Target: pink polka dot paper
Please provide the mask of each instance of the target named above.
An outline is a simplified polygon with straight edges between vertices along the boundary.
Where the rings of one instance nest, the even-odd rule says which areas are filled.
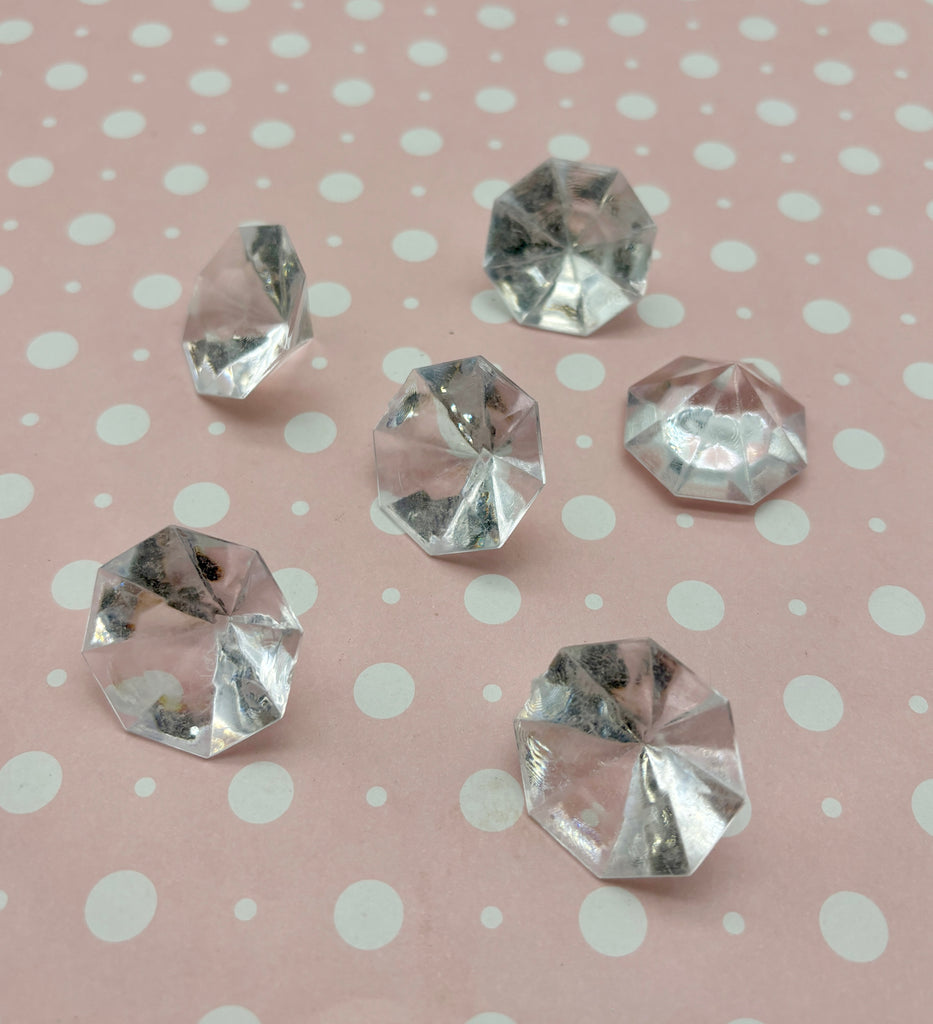
[[[417,0],[8,1],[0,15],[0,91],[7,100],[0,185],[0,303],[4,316],[0,501],[7,696],[0,736],[0,1021],[183,1021],[195,1024],[539,1024],[590,1017],[719,1024],[924,1019],[933,833],[929,515],[933,491],[923,440],[933,427],[933,362],[929,351],[933,145],[928,0],[764,0],[753,7],[706,0],[637,3]],[[732,701],[751,801],[695,877],[659,882],[599,884],[525,815],[511,718],[561,645],[651,634]],[[97,566],[172,521],[259,548],[306,630],[285,720],[208,763],[124,734],[78,654]],[[370,431],[411,367],[478,353],[492,360],[539,402],[549,484],[502,551],[429,560],[376,507]],[[660,228],[646,299],[585,341],[517,327],[480,270],[490,207],[499,192],[550,155],[621,167]],[[627,386],[682,354],[752,361],[808,406],[810,468],[755,509],[677,502],[621,448]],[[284,223],[308,273],[316,338],[242,403],[197,398],[179,344],[195,276],[239,222]]]

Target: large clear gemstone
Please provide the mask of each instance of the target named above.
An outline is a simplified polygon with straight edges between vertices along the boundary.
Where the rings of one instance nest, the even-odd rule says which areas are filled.
[[[513,317],[522,324],[575,335],[589,335],[644,295],[656,226],[628,182],[617,169],[550,158],[498,197],[493,206],[484,262],[485,269]]]
[[[728,701],[700,681],[687,667],[649,638],[562,648],[544,675],[533,682],[531,696],[514,722],[527,806],[530,815],[599,878],[622,878],[692,874],[714,846],[747,798]]]
[[[84,657],[124,727],[130,732],[207,758],[221,752],[280,719],[284,714],[302,629],[261,556],[255,550],[176,526],[169,526],[103,565],[98,571],[83,649]]]
[[[429,554],[441,555],[501,547],[540,491],[545,481],[537,403],[486,359],[480,356],[418,368],[411,373],[373,432],[380,508]]]
[[[754,505],[807,466],[805,408],[778,385],[761,374],[754,366],[740,362],[715,362],[682,356],[629,388],[624,447],[673,493],[681,497]]]
[[[202,271],[195,285],[183,338],[183,346],[196,390],[203,395],[243,399],[292,352],[312,338],[305,273],[286,230],[278,224],[239,227]]]

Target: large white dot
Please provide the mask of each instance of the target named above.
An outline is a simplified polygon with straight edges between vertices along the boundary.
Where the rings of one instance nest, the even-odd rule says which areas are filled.
[[[384,358],[382,364],[382,371],[389,380],[398,383],[404,382],[412,370],[430,364],[430,357],[420,349],[413,347],[400,347],[389,352]]]
[[[443,137],[436,131],[429,128],[419,127],[404,132],[400,139],[401,148],[410,155],[419,156],[429,156],[439,152],[443,145]]]
[[[510,28],[515,22],[515,15],[511,9],[505,6],[497,5],[483,5],[476,14],[481,26],[491,29],[502,30]]]
[[[7,293],[13,285],[14,279],[13,273],[6,267],[0,266],[0,295]]]
[[[785,101],[776,99],[767,99],[758,103],[756,107],[756,113],[760,120],[772,126],[784,127],[793,124],[797,118],[797,111],[791,104]]]
[[[111,217],[102,213],[87,213],[78,216],[69,223],[68,230],[69,238],[78,244],[88,246],[100,244],[108,240],[115,232],[115,223]]]
[[[495,200],[504,192],[509,188],[509,182],[502,179],[488,179],[481,182],[474,187],[472,195],[475,202],[484,209],[491,209]]]
[[[440,42],[433,40],[417,40],[408,47],[407,56],[412,62],[422,67],[434,67],[443,64],[448,58],[447,48]]]
[[[199,482],[187,486],[180,491],[174,500],[173,507],[174,514],[177,520],[187,526],[198,529],[214,525],[226,516],[230,506],[230,497],[226,490],[218,484],[207,482]]]
[[[875,469],[884,462],[885,452],[882,442],[873,434],[860,428],[847,428],[837,433],[833,440],[833,450],[841,461],[852,468],[863,470]]]
[[[603,499],[592,495],[578,495],[565,503],[562,509],[561,517],[564,527],[575,537],[585,540],[601,540],[613,533],[616,523],[616,517],[612,506]]]
[[[198,1024],[261,1024],[259,1018],[248,1009],[239,1005],[224,1005],[215,1008],[199,1019]]]
[[[314,577],[304,569],[292,567],[277,570],[273,575],[275,580],[285,597],[293,612],[297,615],[302,615],[313,607],[318,597],[318,586]]]
[[[27,40],[33,33],[34,29],[32,24],[28,21],[24,19],[11,19],[0,22],[0,44],[9,45],[15,44]]]
[[[0,808],[11,814],[23,814],[34,813],[49,804],[59,791],[62,781],[62,768],[57,759],[44,751],[28,751],[10,758],[0,769]]]
[[[267,824],[278,819],[287,811],[293,800],[294,788],[292,777],[286,769],[277,763],[266,761],[257,761],[242,767],[233,777],[228,786],[228,802],[232,811],[239,819],[252,824]]]
[[[226,93],[231,89],[231,77],[223,71],[218,69],[202,69],[191,75],[188,81],[189,88],[198,95],[209,98],[217,97]]]
[[[734,149],[725,143],[714,141],[705,141],[696,146],[693,153],[695,161],[702,167],[713,170],[725,170],[731,168],[735,163],[737,158]]]
[[[809,731],[822,732],[834,728],[842,718],[844,710],[843,699],[837,688],[826,679],[815,675],[801,675],[791,680],[784,689],[783,702],[786,712],[796,724]]]
[[[321,452],[333,443],[337,435],[337,427],[332,418],[322,412],[308,411],[294,416],[284,427],[284,436],[287,444],[296,451],[307,454]]]
[[[11,518],[19,514],[27,508],[32,501],[35,493],[34,485],[26,476],[16,473],[5,473],[0,475],[0,519]]]
[[[379,504],[378,495],[372,502],[370,506],[370,517],[371,521],[380,531],[389,535],[398,536],[402,535],[404,532],[396,523],[385,514]]]
[[[326,318],[340,315],[350,308],[352,299],[349,290],[341,284],[333,282],[318,282],[308,288],[308,309],[312,315]]]
[[[81,64],[70,62],[65,62],[53,66],[47,70],[45,77],[46,83],[50,88],[61,91],[71,90],[79,87],[87,80],[88,74],[87,69]]]
[[[906,104],[898,107],[895,113],[895,118],[900,126],[912,132],[928,132],[933,130],[933,112],[927,107],[917,104]]]
[[[795,221],[802,222],[809,222],[818,218],[822,212],[822,207],[819,201],[808,193],[794,191],[781,194],[778,200],[778,208],[783,215]]]
[[[388,884],[379,880],[365,879],[348,886],[338,897],[334,910],[334,924],[338,934],[347,944],[359,950],[369,951],[382,948],[396,938],[404,922],[404,905],[397,892]]]
[[[131,33],[131,39],[134,44],[141,47],[150,48],[163,46],[171,40],[173,31],[167,26],[160,23],[146,23],[136,26]]]
[[[837,60],[826,60],[815,64],[814,73],[818,80],[826,84],[841,86],[849,84],[855,77],[853,69],[847,64]]]
[[[807,302],[803,309],[803,317],[808,326],[817,331],[824,334],[837,334],[847,329],[851,323],[851,316],[847,308],[835,300],[823,299],[818,299]]]
[[[590,152],[590,145],[588,141],[580,136],[572,134],[561,134],[552,137],[548,143],[548,150],[551,156],[558,158],[578,161],[586,159]]]
[[[183,196],[191,195],[199,192],[205,188],[209,180],[208,172],[202,167],[192,164],[181,164],[174,166],[167,171],[163,177],[163,186],[172,194]]]
[[[137,442],[148,432],[150,425],[150,417],[146,410],[134,404],[119,404],[104,411],[97,419],[96,430],[98,437],[106,443],[115,446],[125,446]]]
[[[664,189],[653,185],[638,185],[634,190],[648,213],[653,217],[663,214],[670,208],[670,196]]]
[[[881,159],[874,151],[862,146],[850,146],[840,151],[838,155],[838,161],[845,170],[851,173],[861,175],[870,175],[876,173],[881,168]]]
[[[135,870],[119,870],[104,876],[92,888],[86,900],[84,914],[87,927],[100,940],[111,943],[127,941],[139,935],[151,922],[156,912],[158,900],[155,887],[147,876]]]
[[[275,56],[286,59],[294,59],[304,56],[311,48],[310,42],[306,36],[297,32],[287,32],[274,35],[269,44],[269,48]]]
[[[146,309],[157,310],[166,308],[174,304],[180,297],[182,293],[182,286],[176,278],[165,274],[154,274],[143,278],[137,281],[133,289],[133,298],[138,305]]]
[[[340,203],[346,203],[354,201],[362,194],[364,187],[362,180],[356,175],[348,172],[334,172],[325,176],[318,184],[318,191],[323,198],[331,202]]]
[[[332,96],[339,103],[345,106],[354,107],[365,105],[371,101],[374,95],[374,88],[368,81],[361,79],[346,79],[336,83],[332,90]]]
[[[705,582],[694,580],[687,580],[675,584],[670,590],[667,597],[667,608],[671,616],[677,623],[685,628],[696,631],[704,631],[712,629],[718,625],[724,616],[725,609],[723,599],[717,590]]]
[[[474,100],[476,105],[479,109],[489,113],[505,113],[513,109],[517,102],[515,94],[511,90],[501,87],[488,87],[478,91],[475,95]]]
[[[913,262],[908,255],[897,249],[886,247],[879,247],[870,251],[868,255],[868,264],[871,270],[880,277],[890,280],[901,280],[909,276],[913,271]]]
[[[914,817],[917,822],[924,831],[933,837],[933,779],[927,779],[917,785],[912,795],[911,806]]]
[[[550,71],[561,74],[571,74],[577,72],[583,68],[584,64],[583,56],[576,50],[562,48],[549,50],[545,55],[545,65]]]
[[[499,294],[495,289],[487,289],[473,296],[471,303],[471,311],[475,317],[485,323],[494,324],[506,323],[512,319]]]
[[[655,100],[649,96],[638,93],[628,93],[619,97],[616,102],[616,110],[624,116],[634,120],[647,120],[655,116],[659,107]]]
[[[885,952],[889,936],[887,922],[882,912],[874,902],[862,894],[848,891],[839,891],[830,896],[821,906],[819,914],[819,926],[824,939],[832,950],[841,957],[852,962],[863,963],[875,960]]]
[[[278,120],[266,120],[255,124],[251,131],[252,142],[264,149],[276,149],[288,146],[295,139],[295,130],[289,123]]]
[[[51,589],[53,599],[62,607],[71,610],[85,610],[89,608],[100,563],[95,561],[82,559],[71,562],[59,569],[52,580]]]
[[[123,140],[132,138],[141,134],[146,126],[146,117],[138,111],[125,109],[115,111],[107,115],[101,123],[103,133],[110,138]]]
[[[869,28],[869,35],[876,42],[883,45],[893,46],[903,44],[909,38],[906,30],[900,23],[888,20],[880,20],[872,23]]]
[[[677,326],[684,319],[685,311],[681,302],[673,296],[661,294],[651,294],[640,301],[636,308],[639,318],[651,327],[666,328]]]
[[[604,381],[606,373],[603,363],[596,357],[587,353],[574,353],[563,357],[558,362],[556,368],[556,374],[559,381],[565,386],[572,390],[579,391],[587,391],[595,389]]]
[[[753,268],[758,260],[754,249],[744,242],[733,240],[726,240],[717,243],[712,247],[710,255],[714,265],[723,270],[731,272],[743,272]]]
[[[755,512],[754,519],[757,530],[765,539],[777,545],[788,546],[799,544],[808,537],[810,526],[809,519],[805,511],[792,501],[781,499],[773,499],[760,504]]]
[[[730,838],[741,834],[747,827],[751,820],[752,812],[752,807],[750,799],[746,798],[745,802],[733,818],[723,834],[725,837]]]
[[[408,262],[422,262],[431,258],[436,254],[438,247],[437,239],[427,231],[415,229],[400,232],[395,235],[392,241],[392,249],[396,256]]]
[[[380,0],[347,0],[345,7],[345,11],[347,15],[356,20],[367,21],[377,18],[383,13],[383,5]]]
[[[415,682],[409,672],[398,664],[386,662],[370,665],[359,674],[355,682],[353,693],[355,703],[364,714],[375,719],[389,719],[402,714],[413,702],[415,691]]]
[[[910,363],[903,371],[903,380],[906,387],[917,397],[933,400],[933,362],[921,362]]]
[[[521,592],[513,581],[504,575],[494,574],[484,574],[473,579],[466,587],[464,593],[464,603],[467,611],[472,617],[480,622],[491,625],[503,624],[513,619],[520,609],[521,601]]]
[[[681,58],[679,66],[682,72],[690,77],[698,79],[707,79],[713,77],[719,72],[720,66],[718,60],[711,55],[702,53],[690,53]]]
[[[16,161],[8,168],[7,175],[11,183],[19,187],[36,187],[48,181],[54,173],[54,164],[48,159],[41,156],[29,156]]]
[[[911,591],[899,586],[885,585],[875,589],[870,596],[868,603],[869,612],[873,620],[881,629],[895,636],[908,636],[916,633],[925,625],[925,610],[923,604]]]
[[[611,31],[624,37],[632,37],[642,34],[647,26],[647,22],[641,14],[630,12],[619,12],[610,16],[608,23]]]
[[[607,885],[590,892],[581,903],[578,920],[581,933],[588,945],[601,954],[613,957],[621,957],[635,952],[643,943],[647,934],[648,921],[643,905],[633,893],[621,887]]]
[[[461,788],[459,799],[460,809],[467,822],[475,828],[487,832],[503,831],[514,825],[520,818],[524,807],[524,798],[521,786],[511,774],[499,769],[482,769],[470,775]]]
[[[746,38],[753,41],[767,41],[773,39],[777,34],[777,26],[769,19],[757,16],[749,16],[742,19],[739,24],[739,31]]]
[[[27,359],[35,367],[41,369],[56,369],[65,366],[74,359],[78,351],[78,341],[69,333],[58,331],[50,331],[39,335],[32,339],[27,348]]]
[[[225,13],[238,13],[250,7],[250,0],[211,0],[211,6],[220,12]]]

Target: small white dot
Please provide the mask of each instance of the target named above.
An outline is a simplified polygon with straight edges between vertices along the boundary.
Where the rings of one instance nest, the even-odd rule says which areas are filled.
[[[502,697],[502,689],[496,684],[486,684],[483,689],[483,696],[486,701],[492,703],[498,702]]]
[[[222,434],[225,432],[226,428],[224,423],[220,421],[213,421],[208,427],[208,432],[213,435],[217,436]]]
[[[419,304],[419,299],[412,297],[408,297],[403,300],[403,305],[405,309],[412,310],[418,308]]]
[[[796,158],[794,154],[789,152],[781,153],[780,159],[782,163],[789,164],[794,163]]]
[[[64,289],[70,294],[76,294],[81,291],[82,285],[77,281],[70,281],[65,283]]]
[[[417,99],[422,102],[426,102],[431,101],[432,95],[429,91],[425,90],[420,90],[417,95]]]
[[[413,185],[410,190],[412,195],[419,198],[425,196],[427,191],[425,187],[420,185]]]
[[[840,386],[847,386],[851,383],[851,379],[849,375],[843,372],[839,372],[834,375],[834,382]]]
[[[21,418],[21,423],[26,426],[35,426],[39,421],[39,416],[35,413],[26,413]]]
[[[255,183],[258,188],[263,189],[268,189],[271,185],[271,179],[265,177],[257,178]]]
[[[256,916],[257,910],[257,904],[252,898],[243,898],[238,900],[234,907],[234,914],[237,919],[244,922],[252,920]]]
[[[337,235],[330,235],[326,241],[328,246],[333,247],[339,247],[342,243],[342,238]]]
[[[354,143],[355,137],[353,133],[342,133],[340,136],[340,141],[346,144]]]
[[[95,495],[94,502],[95,507],[102,509],[108,508],[112,505],[113,499],[111,494],[104,492]]]
[[[150,777],[142,777],[135,782],[134,791],[139,797],[146,798],[152,795],[156,789],[156,782]]]
[[[324,356],[315,356],[311,362],[312,368],[319,370],[325,369],[328,365],[328,359]]]
[[[302,516],[307,515],[310,510],[310,506],[308,502],[300,500],[293,502],[291,509],[292,513],[297,516]]]
[[[681,513],[676,516],[676,522],[679,527],[686,528],[691,528],[694,524],[694,518],[689,514],[685,513]]]
[[[576,439],[576,445],[582,449],[588,449],[592,447],[593,441],[589,435],[579,435]]]
[[[67,674],[65,670],[61,669],[54,669],[47,674],[46,681],[49,686],[56,688],[64,684],[67,679]]]
[[[202,123],[193,123],[190,129],[192,133],[197,135],[201,135],[205,134],[207,130],[205,125]]]
[[[603,606],[603,600],[601,596],[595,593],[586,594],[584,601],[586,607],[591,610],[600,610]]]
[[[18,226],[18,222],[13,219],[9,219],[3,222],[3,229],[6,231],[11,231],[15,230]]]
[[[493,150],[497,150],[501,149],[503,144],[500,140],[494,138],[489,140],[487,144],[488,148]]]
[[[732,935],[738,935],[745,931],[745,922],[742,916],[735,912],[729,912],[724,915],[722,923],[725,931]]]
[[[180,230],[176,227],[170,227],[165,228],[163,233],[166,238],[172,240],[177,239],[180,235]]]
[[[869,527],[873,532],[880,533],[884,532],[887,528],[884,520],[877,517],[872,517],[869,521]]]
[[[915,695],[908,700],[908,705],[912,711],[918,714],[925,714],[929,709],[929,705],[927,700],[923,696]]]
[[[104,181],[109,182],[115,180],[116,176],[116,172],[112,169],[103,169],[100,173],[100,178]]]
[[[917,320],[915,316],[908,313],[903,313],[899,318],[902,323],[909,326],[916,324]]]
[[[398,603],[401,595],[398,589],[394,588],[386,588],[382,594],[382,599],[386,604],[393,605]]]
[[[387,800],[387,792],[383,787],[375,786],[369,789],[366,794],[366,801],[372,807],[379,807],[384,806]]]
[[[504,918],[500,909],[493,906],[487,906],[482,911],[480,917],[482,925],[488,929],[497,929],[502,923]]]
[[[709,103],[702,103],[699,109],[700,113],[707,115],[712,115],[715,111],[713,104]]]
[[[752,310],[746,307],[739,307],[736,311],[736,315],[741,319],[750,319],[752,316]]]
[[[731,208],[732,204],[731,200],[727,198],[723,197],[716,200],[716,206],[722,209],[727,209]]]
[[[842,805],[836,798],[828,797],[822,801],[822,810],[825,815],[830,818],[838,818],[842,812]]]
[[[796,599],[791,599],[788,603],[788,607],[791,613],[797,616],[802,616],[806,614],[807,608],[806,604],[802,600]]]

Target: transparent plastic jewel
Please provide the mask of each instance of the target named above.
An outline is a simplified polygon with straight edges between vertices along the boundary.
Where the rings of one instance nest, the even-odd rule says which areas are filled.
[[[443,555],[501,547],[544,485],[545,479],[537,403],[486,359],[479,356],[419,368],[411,372],[373,432],[379,507],[430,555]]]
[[[748,363],[711,361],[682,356],[634,384],[629,390],[624,437],[626,449],[671,492],[679,497],[754,505],[807,467],[805,408],[782,388]]]
[[[177,526],[168,526],[100,567],[95,584],[82,654],[127,731],[206,758],[220,753],[283,717],[303,630],[262,558],[255,550]]]
[[[628,182],[617,169],[550,158],[502,194],[493,205],[483,267],[513,317],[523,325],[576,335],[591,334],[644,295],[656,226]]]
[[[686,666],[650,639],[634,639],[561,648],[545,674],[533,682],[531,696],[514,722],[527,808],[531,817],[599,878],[627,878],[691,874],[710,852],[747,798],[728,701],[700,681]]]
[[[243,399],[289,355],[313,337],[305,273],[286,230],[280,225],[252,225],[236,229],[198,277],[190,303],[183,338],[183,347],[196,389],[201,395]]]

